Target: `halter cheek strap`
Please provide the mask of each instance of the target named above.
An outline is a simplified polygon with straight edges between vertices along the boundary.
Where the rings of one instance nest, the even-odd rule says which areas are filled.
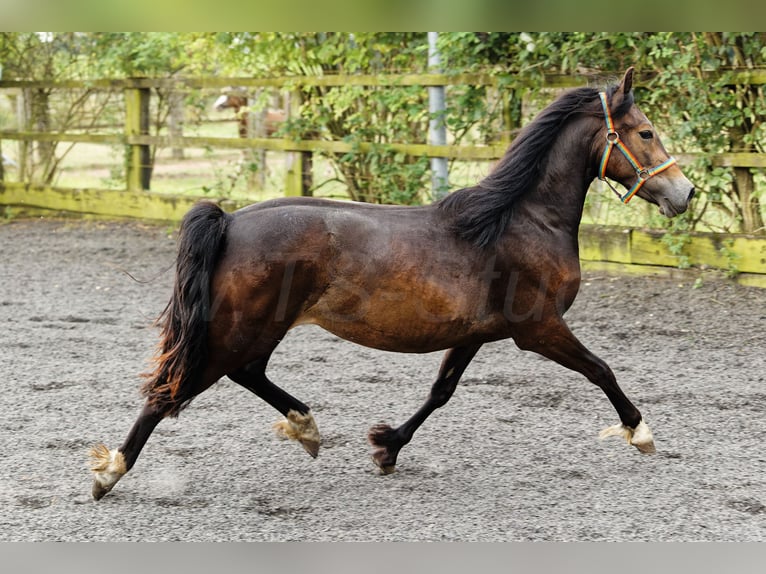
[[[672,157],[657,166],[650,168],[643,167],[639,161],[621,140],[619,135],[615,128],[608,105],[607,94],[603,92],[599,92],[607,128],[606,144],[599,167],[599,179],[605,181],[620,198],[623,203],[627,204],[630,200],[641,188],[648,179],[664,171],[676,163],[676,159]],[[618,149],[625,157],[636,172],[637,180],[626,194],[622,195],[606,180],[606,171],[608,163],[614,148]]]

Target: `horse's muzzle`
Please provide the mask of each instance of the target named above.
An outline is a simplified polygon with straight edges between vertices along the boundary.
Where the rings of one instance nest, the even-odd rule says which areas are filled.
[[[696,193],[694,186],[690,185],[685,190],[680,189],[672,191],[666,195],[664,195],[657,200],[661,214],[669,218],[671,218],[686,212],[692,200]]]

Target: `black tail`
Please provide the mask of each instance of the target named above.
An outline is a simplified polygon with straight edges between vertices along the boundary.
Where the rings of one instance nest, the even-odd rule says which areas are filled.
[[[152,373],[145,374],[146,380],[140,391],[165,414],[176,417],[195,395],[196,383],[206,362],[208,323],[211,311],[210,285],[216,263],[225,244],[226,232],[230,218],[217,204],[210,202],[199,202],[182,219],[179,238],[174,292],[167,306],[158,319],[161,330],[161,338]]]

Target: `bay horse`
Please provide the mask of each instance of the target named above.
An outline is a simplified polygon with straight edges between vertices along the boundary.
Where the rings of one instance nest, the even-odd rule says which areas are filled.
[[[312,458],[317,456],[321,439],[309,406],[278,387],[265,375],[269,357],[291,327],[316,323],[345,340],[381,350],[415,353],[447,350],[427,399],[411,418],[399,426],[377,425],[369,431],[373,459],[382,473],[394,472],[398,454],[429,415],[449,401],[463,372],[484,343],[510,338],[522,349],[533,351],[583,375],[607,395],[621,422],[602,431],[601,436],[620,435],[644,454],[655,451],[653,436],[642,415],[621,390],[611,369],[573,335],[562,316],[575,299],[580,283],[578,232],[586,192],[594,178],[613,179],[629,191],[620,197],[626,203],[636,195],[656,205],[669,218],[686,211],[695,189],[663,146],[653,126],[635,104],[632,86],[634,70],[629,68],[620,82],[601,91],[588,86],[563,93],[520,132],[500,162],[476,186],[459,190],[428,206],[383,206],[307,198],[275,199],[228,213],[212,202],[197,203],[181,221],[174,292],[160,319],[161,338],[153,368],[141,388],[146,402],[123,444],[115,450],[102,445],[92,448],[93,497],[100,500],[132,467],[156,425],[167,416],[177,416],[193,398],[225,376],[265,400],[286,418],[275,425],[280,434],[299,441]]]
[[[248,104],[249,102],[247,94],[244,90],[226,88],[213,104],[214,109],[220,111],[231,109],[235,114],[238,125],[238,134],[240,138],[249,138],[251,129]],[[262,118],[258,117],[263,123],[264,133],[266,137],[270,137],[278,131],[287,118],[287,114],[284,110],[272,109],[268,109],[263,112]]]

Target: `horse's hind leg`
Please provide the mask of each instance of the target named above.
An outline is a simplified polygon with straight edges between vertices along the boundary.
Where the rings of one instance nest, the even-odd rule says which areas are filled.
[[[111,490],[114,486],[133,466],[140,452],[157,425],[165,416],[157,406],[147,401],[122,446],[117,449],[109,450],[105,445],[97,445],[90,450],[91,467],[94,477],[92,488],[92,495],[95,500],[99,500]]]
[[[372,456],[375,463],[385,475],[394,471],[399,451],[405,445],[410,442],[415,432],[434,410],[445,405],[449,400],[454,392],[461,376],[470,362],[478,351],[481,345],[452,348],[446,354],[442,362],[437,379],[434,383],[427,399],[421,407],[412,417],[396,429],[382,423],[371,428],[368,435],[369,442],[376,448]]]
[[[150,396],[146,401],[138,417],[131,428],[124,442],[119,448],[110,450],[105,445],[97,445],[90,450],[91,467],[94,477],[92,488],[92,495],[95,500],[99,500],[111,490],[114,486],[134,465],[140,453],[157,425],[168,416],[176,416],[178,412],[178,407]],[[215,373],[207,369],[197,384],[187,395],[187,401],[191,399],[208,388],[219,379],[221,373]]]
[[[227,375],[230,379],[257,395],[285,416],[285,419],[276,423],[273,427],[281,437],[299,441],[305,450],[314,458],[318,455],[320,444],[320,436],[312,414],[309,407],[277,386],[268,379],[265,373],[268,357],[249,363],[246,367]]]

